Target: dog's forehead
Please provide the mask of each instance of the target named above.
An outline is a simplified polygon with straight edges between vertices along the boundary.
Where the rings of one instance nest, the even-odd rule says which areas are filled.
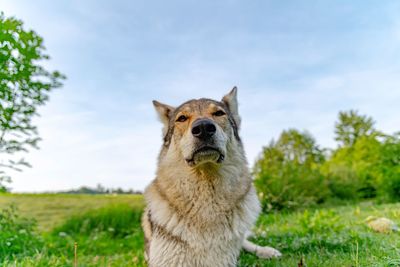
[[[200,98],[202,99],[193,99],[186,102],[177,107],[175,111],[176,114],[180,112],[188,112],[199,111],[210,108],[214,108],[218,107],[225,108],[224,104],[221,102],[210,99],[204,98]]]

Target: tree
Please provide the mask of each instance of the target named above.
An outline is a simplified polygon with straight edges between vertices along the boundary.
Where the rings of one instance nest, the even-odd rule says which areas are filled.
[[[326,176],[331,191],[334,196],[341,199],[350,199],[354,200],[368,198],[374,198],[377,194],[377,190],[379,185],[380,175],[379,168],[382,154],[381,151],[382,146],[377,134],[372,134],[370,135],[364,135],[357,138],[352,146],[348,147],[349,146],[338,147],[332,154],[328,161],[325,162],[321,168],[322,173]]]
[[[37,128],[32,122],[32,118],[38,114],[37,108],[47,102],[49,98],[48,94],[52,89],[62,86],[61,82],[65,77],[57,71],[48,71],[41,64],[43,60],[48,60],[49,56],[45,52],[45,48],[43,44],[43,38],[38,35],[33,31],[24,29],[22,21],[12,18],[6,18],[3,13],[0,13],[0,156],[0,186],[4,191],[5,187],[5,182],[10,181],[10,177],[6,173],[6,169],[20,170],[20,166],[30,166],[23,158],[16,159],[18,152],[26,152],[31,148],[37,148],[37,144],[40,139],[38,133]]]
[[[302,133],[294,129],[290,129],[282,132],[280,137],[276,145],[279,150],[282,151],[283,155],[285,161],[290,161],[296,164],[300,165],[304,165],[311,168],[313,164],[319,164],[324,161],[324,157],[323,150],[319,148],[313,136],[306,131]]]
[[[372,118],[365,115],[359,115],[357,111],[353,110],[339,112],[339,121],[335,123],[335,140],[338,141],[340,146],[345,147],[349,147],[353,146],[360,137],[364,136],[368,136],[375,133],[374,122]]]
[[[277,142],[272,141],[264,149],[256,163],[254,168],[255,184],[261,200],[264,211],[269,211],[273,209],[287,209],[316,204],[324,201],[329,194],[327,186],[319,170],[319,166],[323,163],[325,159],[324,152],[316,143],[314,138],[307,132],[300,132],[294,129],[290,129],[282,132]]]
[[[381,174],[380,187],[378,192],[384,200],[396,201],[400,201],[400,131],[391,136],[386,136],[382,144],[381,155],[379,165],[379,169]]]
[[[371,117],[364,115],[360,115],[356,110],[339,111],[339,119],[335,124],[335,140],[339,142],[339,147],[333,151],[332,155],[328,161],[322,166],[321,170],[328,180],[330,189],[332,192],[333,196],[343,199],[373,198],[377,195],[378,183],[379,179],[378,165],[381,154],[381,144],[380,140],[385,136],[374,128],[375,122]]]

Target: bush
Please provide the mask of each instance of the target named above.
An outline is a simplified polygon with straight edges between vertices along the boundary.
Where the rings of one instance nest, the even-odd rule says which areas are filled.
[[[397,202],[400,201],[400,172],[397,172],[397,174],[391,177],[392,176],[388,176],[386,180],[387,180],[386,189],[385,191],[387,195],[388,200],[391,201]]]
[[[400,134],[397,134],[386,139],[382,146],[381,152],[382,154],[380,164],[381,179],[380,183],[379,194],[382,199],[392,201],[400,201]]]
[[[259,174],[255,182],[256,187],[259,193],[259,197],[264,211],[268,212],[272,210],[293,209],[300,207],[306,207],[315,205],[324,202],[329,195],[329,191],[322,175],[317,171],[311,171],[299,166],[293,166],[289,165],[282,166],[280,174],[275,174],[269,173]]]
[[[51,255],[68,259],[73,259],[73,249],[75,244],[77,244],[80,257],[84,255],[97,255],[100,257],[106,256],[106,258],[115,257],[122,253],[129,253],[133,251],[140,251],[144,246],[144,239],[140,224],[142,210],[138,208],[133,208],[126,204],[119,204],[117,205],[112,205],[97,209],[73,216],[68,219],[61,225],[55,228],[46,239],[48,252]],[[141,254],[138,259],[141,263],[144,261],[143,257]]]
[[[0,262],[7,260],[29,256],[34,254],[43,247],[43,241],[35,232],[36,223],[30,219],[19,217],[15,207],[11,206],[0,211]]]
[[[396,135],[392,136],[378,135],[374,135],[361,137],[356,140],[352,147],[340,147],[336,149],[330,159],[323,164],[321,171],[328,181],[329,187],[334,197],[342,199],[349,199],[356,200],[377,198],[382,201],[400,201],[400,140]]]
[[[53,234],[57,234],[64,233],[70,235],[91,235],[96,233],[105,232],[112,238],[118,238],[126,236],[140,229],[140,223],[142,210],[132,208],[132,207],[126,204],[120,204],[118,205],[111,205],[98,209],[89,211],[83,214],[73,216],[70,218],[63,224],[53,230]]]
[[[264,211],[268,212],[272,210],[293,209],[302,206],[310,206],[324,202],[330,193],[326,181],[318,169],[324,160],[323,152],[315,143],[313,137],[306,132],[302,133],[292,129],[283,132],[277,142],[272,141],[269,146],[265,147],[254,168],[255,183],[262,205]]]

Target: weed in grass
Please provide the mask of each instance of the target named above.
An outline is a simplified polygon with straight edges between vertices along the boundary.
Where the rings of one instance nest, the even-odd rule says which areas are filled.
[[[29,256],[34,254],[43,246],[43,242],[40,236],[35,233],[35,222],[19,216],[14,206],[11,206],[0,211],[0,262],[6,260],[10,260],[20,257],[18,258]]]

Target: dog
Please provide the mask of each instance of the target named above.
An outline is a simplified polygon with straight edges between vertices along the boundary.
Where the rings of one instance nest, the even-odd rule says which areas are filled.
[[[258,217],[260,206],[252,181],[239,132],[241,120],[238,111],[237,88],[235,87],[219,101],[204,98],[187,101],[176,108],[156,101],[152,101],[163,125],[163,143],[158,159],[156,177],[146,189],[144,193],[146,207],[142,217],[142,225],[145,237],[145,259],[150,267],[204,267],[208,266],[217,267],[236,266],[241,248],[253,253],[262,258],[280,257],[281,253],[274,248],[258,246],[247,240],[247,235]]]

